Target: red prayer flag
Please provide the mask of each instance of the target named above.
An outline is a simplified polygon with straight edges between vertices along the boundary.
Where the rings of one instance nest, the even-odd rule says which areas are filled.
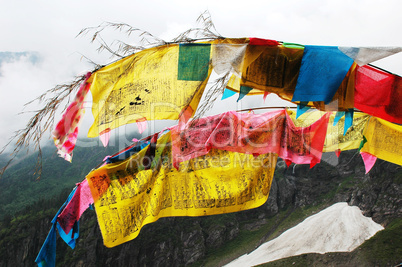
[[[83,182],[77,184],[77,188],[73,196],[70,201],[64,209],[60,214],[56,220],[67,235],[73,227],[75,222],[79,221],[80,218],[83,213],[90,205],[94,203],[94,201],[86,178]]]
[[[357,67],[355,86],[354,104],[356,108],[370,115],[381,118],[390,122],[402,124],[402,110],[400,107],[400,103],[402,103],[402,77],[389,73],[369,65]]]
[[[278,41],[274,40],[258,38],[254,38],[253,37],[249,38],[249,45],[253,45],[268,46],[277,46],[281,44]]]

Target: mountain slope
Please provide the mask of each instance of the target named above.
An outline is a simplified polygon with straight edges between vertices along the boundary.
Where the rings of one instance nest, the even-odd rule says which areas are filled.
[[[0,219],[7,214],[12,215],[37,201],[50,198],[60,194],[64,190],[71,191],[77,182],[81,182],[89,171],[100,163],[106,155],[110,155],[119,150],[117,147],[110,146],[106,148],[100,146],[82,147],[77,147],[74,151],[74,156],[71,164],[58,156],[54,145],[50,145],[42,148],[42,173],[39,180],[35,173],[36,169],[37,157],[36,153],[24,156],[14,162],[5,172],[0,180],[0,189],[2,193],[0,196]],[[6,155],[2,155],[2,161],[0,157],[0,163],[4,162],[0,167],[4,166],[6,162]]]
[[[373,266],[377,262],[396,265],[401,259],[392,251],[398,251],[401,243],[391,242],[387,231],[400,234],[401,224],[398,220],[402,217],[401,193],[402,169],[396,165],[379,160],[369,174],[365,175],[363,163],[356,151],[342,153],[336,166],[326,163],[336,156],[332,153],[325,155],[326,159],[310,170],[308,166],[298,165],[285,168],[284,164],[278,163],[268,201],[260,207],[252,210],[228,214],[203,217],[181,217],[163,218],[154,223],[145,226],[136,239],[111,249],[104,247],[94,211],[88,210],[84,215],[80,223],[80,237],[76,247],[73,251],[60,241],[57,246],[57,265],[63,266],[221,266],[244,254],[252,251],[260,245],[274,238],[306,218],[337,202],[346,202],[350,205],[358,206],[366,216],[372,217],[374,221],[384,226],[385,230],[373,237],[383,233],[387,236],[371,244],[371,248],[376,247],[376,252],[360,261],[361,254],[354,252],[345,254],[347,262],[362,262],[364,266]],[[51,201],[47,202],[43,200],[42,206],[30,207],[22,213],[3,221],[0,230],[0,266],[31,266],[50,228],[50,221],[60,204],[50,207]],[[388,255],[387,260],[382,262],[379,255]],[[329,256],[323,255],[325,262],[331,263]],[[383,241],[387,242],[387,246],[378,245]],[[354,251],[364,251],[363,246]]]

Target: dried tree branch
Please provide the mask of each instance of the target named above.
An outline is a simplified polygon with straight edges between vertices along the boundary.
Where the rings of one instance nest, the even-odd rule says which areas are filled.
[[[91,43],[98,41],[100,45],[97,49],[98,52],[108,51],[112,56],[121,58],[145,49],[146,48],[175,43],[190,43],[203,40],[223,39],[223,38],[216,30],[208,11],[206,11],[198,17],[197,22],[203,26],[190,29],[180,34],[169,43],[155,36],[148,32],[131,26],[125,23],[119,23],[105,22],[97,26],[84,28],[76,36],[83,36],[92,33],[91,38]],[[80,84],[84,81],[85,75],[75,77],[71,83],[58,85],[42,94],[25,105],[33,104],[33,102],[44,103],[44,107],[36,111],[24,128],[15,132],[13,136],[0,152],[1,155],[5,150],[14,140],[17,140],[9,161],[0,171],[0,178],[18,153],[23,149],[29,150],[32,143],[38,151],[38,157],[36,173],[40,178],[42,152],[40,146],[40,142],[43,136],[48,130],[53,128],[55,115],[61,104],[70,97],[73,91],[79,88]],[[138,46],[134,46],[120,41],[116,41],[110,45],[103,39],[101,35],[105,30],[109,28],[123,32],[129,37],[134,33],[138,33],[142,45]],[[207,95],[205,101],[200,106],[199,111],[197,116],[202,116],[206,111],[212,107],[212,104],[223,90],[228,80],[229,74],[217,79]],[[101,68],[101,66],[89,60],[96,66],[92,73]],[[118,48],[115,51],[111,46],[117,44]],[[69,100],[63,110],[69,105]]]
[[[16,139],[15,146],[11,154],[10,153],[11,158],[5,166],[0,171],[0,178],[11,162],[22,149],[27,149],[28,152],[33,141],[34,150],[38,149],[39,153],[38,157],[41,157],[40,142],[43,136],[48,130],[53,128],[55,115],[56,111],[60,106],[70,95],[74,90],[79,88],[80,84],[85,80],[85,75],[82,75],[75,78],[71,83],[58,85],[24,105],[28,105],[34,102],[40,103],[44,102],[44,107],[36,112],[28,122],[24,129],[21,129],[15,132],[13,137],[10,140],[3,148],[0,152],[1,155],[12,141]],[[68,104],[68,102],[64,108],[65,110]]]

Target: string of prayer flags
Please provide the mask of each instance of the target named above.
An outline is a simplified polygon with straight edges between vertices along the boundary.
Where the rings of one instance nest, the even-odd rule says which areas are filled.
[[[51,229],[36,260],[39,266],[55,266],[56,228],[64,241],[74,249],[79,229],[79,220],[83,212],[94,203],[105,246],[112,247],[136,238],[143,226],[164,217],[175,216],[202,216],[247,210],[262,205],[268,198],[277,158],[282,158],[288,167],[292,164],[310,164],[310,168],[319,163],[323,152],[334,151],[338,157],[341,151],[358,148],[368,173],[378,158],[401,165],[402,108],[402,77],[366,64],[401,51],[401,47],[370,48],[300,45],[259,38],[247,38],[231,39],[219,38],[204,42],[169,43],[140,51],[86,75],[75,98],[53,131],[54,141],[60,156],[70,161],[77,138],[79,124],[84,112],[83,105],[86,94],[91,90],[93,102],[92,111],[94,122],[88,133],[89,137],[99,137],[105,147],[108,143],[112,129],[130,123],[136,123],[140,134],[146,130],[148,120],[179,120],[178,125],[136,141],[130,146],[111,156],[105,157],[103,165],[89,173],[84,181],[78,184],[53,219]],[[239,93],[237,102],[247,95],[263,95],[264,102],[269,93],[274,93],[283,99],[297,103],[297,113],[285,109],[259,114],[228,111],[223,114],[192,120],[213,70],[219,77],[214,85],[223,90],[222,100]]]
[[[402,151],[402,145],[401,141],[402,131],[402,125],[398,125],[375,117],[371,117],[367,126],[364,132],[364,135],[367,141],[361,149],[361,153],[362,152],[368,153],[376,157],[386,161],[391,162],[395,164],[402,165],[402,159],[401,155]]]
[[[66,160],[71,162],[72,158],[73,150],[75,146],[78,134],[78,128],[85,111],[83,108],[85,98],[89,90],[89,85],[88,80],[91,74],[92,73],[88,72],[85,77],[84,81],[82,82],[73,102],[68,106],[60,121],[57,124],[53,132],[52,133],[54,142],[57,148],[59,155]]]
[[[370,72],[369,79],[375,76],[367,65],[360,67],[354,62],[362,63],[399,52],[401,48],[340,48],[333,46],[292,46],[272,40],[256,38],[241,38],[237,39],[219,39],[203,43],[185,43],[164,45],[144,50],[102,68],[93,73],[90,79],[94,103],[92,110],[94,122],[87,136],[93,137],[124,124],[145,120],[172,119],[185,123],[195,112],[210,75],[212,68],[218,74],[232,74],[226,88],[240,93],[239,100],[246,95],[274,93],[286,100],[309,102],[307,106],[313,106],[324,111],[346,111],[353,108],[357,108],[367,113],[400,124],[401,115],[396,106],[401,97],[397,90],[387,87],[386,93],[395,94],[396,98],[388,98],[392,103],[384,104],[380,115],[374,110],[362,98],[367,98],[366,79],[364,75]],[[368,56],[370,51],[376,51],[376,56],[372,57]],[[231,93],[226,89],[223,100]],[[356,85],[357,98],[353,102]]]
[[[304,47],[304,51],[296,86],[293,96],[292,101],[323,101],[327,104],[332,100],[337,90],[341,84],[353,63],[353,60],[340,51],[337,47],[323,46],[308,46],[310,45]]]
[[[209,150],[213,148],[235,152],[258,155],[268,153],[275,153],[283,159],[287,159],[299,164],[309,164],[313,161],[318,162],[320,161],[326,133],[329,115],[326,114],[310,125],[306,127],[296,127],[291,119],[285,110],[280,110],[261,114],[228,112],[221,114],[200,119],[191,127],[182,130],[175,127],[171,127],[173,144],[172,150],[173,156],[173,164],[177,167],[180,162],[184,161],[207,154]]]
[[[105,247],[113,247],[133,239],[138,235],[142,227],[163,217],[176,216],[202,216],[240,211],[255,208],[266,202],[270,189],[277,158],[276,154],[267,154],[256,156],[213,149],[206,155],[200,158],[195,158],[182,163],[179,170],[173,167],[171,157],[170,134],[168,133],[158,139],[154,160],[153,168],[145,170],[142,162],[148,148],[145,148],[125,161],[118,163],[106,165],[86,175],[93,195],[95,208]]]
[[[402,110],[399,105],[402,103],[402,77],[392,74],[369,65],[365,65],[357,68],[355,89],[354,102],[354,107],[366,113],[393,123],[402,124]]]
[[[88,137],[95,137],[104,130],[116,128],[123,125],[145,119],[150,120],[170,119],[177,120],[185,109],[195,111],[205,87],[211,71],[210,64],[211,43],[190,43],[188,44],[171,44],[148,49],[141,51],[102,68],[95,72],[90,78],[93,101],[92,111],[94,118],[94,122],[88,133]]]

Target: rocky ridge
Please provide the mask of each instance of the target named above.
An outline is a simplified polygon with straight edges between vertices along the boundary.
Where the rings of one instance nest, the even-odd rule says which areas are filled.
[[[378,160],[372,170],[366,175],[362,160],[356,151],[342,152],[338,160],[333,152],[325,154],[322,162],[311,169],[306,165],[291,165],[288,169],[280,160],[277,166],[268,201],[260,207],[255,209],[236,213],[203,217],[181,217],[163,218],[154,223],[145,226],[137,238],[114,248],[106,248],[103,243],[94,211],[86,211],[80,223],[80,237],[76,248],[72,250],[59,240],[57,244],[57,264],[61,266],[220,266],[247,252],[251,251],[259,245],[273,238],[310,215],[337,202],[346,202],[350,205],[358,206],[366,216],[372,217],[374,221],[386,227],[391,222],[402,215],[401,194],[402,171],[400,166]],[[7,235],[3,224],[0,234],[0,244],[3,248],[0,252],[0,266],[34,266],[34,260],[50,228],[50,221],[57,210],[38,213],[31,222],[16,218],[11,221],[7,229],[14,229],[11,236]]]

